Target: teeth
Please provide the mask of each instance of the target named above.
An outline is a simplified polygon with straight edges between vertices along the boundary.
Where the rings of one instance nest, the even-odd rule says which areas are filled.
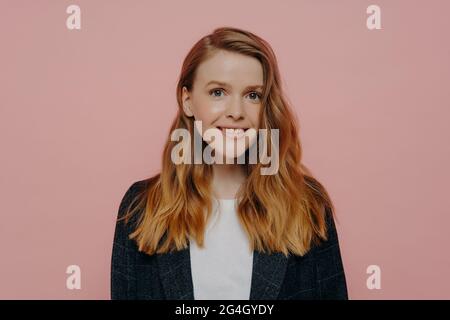
[[[239,128],[235,129],[231,128],[222,128],[222,132],[224,132],[226,136],[233,138],[239,138],[243,136],[245,131],[244,129]]]
[[[231,131],[229,132],[236,133],[241,132],[244,130],[242,129],[238,129],[228,128],[224,130],[226,130]]]

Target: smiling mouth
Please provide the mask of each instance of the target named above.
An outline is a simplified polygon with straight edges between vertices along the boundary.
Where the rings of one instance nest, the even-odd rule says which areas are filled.
[[[222,131],[223,134],[227,137],[235,139],[236,138],[240,138],[244,136],[247,129],[248,130],[250,128],[237,128],[221,127],[217,127],[218,129]]]

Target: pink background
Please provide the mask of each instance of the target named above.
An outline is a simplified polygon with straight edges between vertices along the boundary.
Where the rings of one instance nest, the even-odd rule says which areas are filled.
[[[449,211],[450,151],[448,139],[450,135],[450,41],[450,3],[446,1],[223,1],[11,1],[0,2],[0,141],[1,145],[0,174],[1,219],[0,230],[0,299],[109,299],[111,250],[115,219],[120,200],[130,184],[159,171],[161,150],[176,111],[175,88],[183,58],[195,41],[219,26],[232,26],[247,29],[265,38],[276,52],[287,94],[299,116],[305,163],[328,189],[336,205],[341,246],[351,299],[450,299]],[[72,264],[80,265],[82,272],[82,290],[67,290],[65,268]],[[367,30],[366,9],[371,3],[381,6],[382,30]],[[81,6],[81,30],[68,30],[65,26],[67,5]],[[374,264],[381,267],[381,290],[368,290],[366,268]]]

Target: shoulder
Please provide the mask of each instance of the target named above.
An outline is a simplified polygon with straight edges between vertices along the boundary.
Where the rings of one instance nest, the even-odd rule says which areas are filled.
[[[327,206],[325,206],[325,218],[327,233],[327,242],[335,243],[338,242],[338,238],[336,226],[335,212],[334,211],[331,207]]]
[[[133,182],[128,188],[125,193],[123,197],[122,201],[127,202],[128,202],[135,197],[143,192],[149,184],[150,178],[146,179]]]
[[[130,221],[134,222],[131,224],[134,226],[138,219],[139,214],[135,214],[139,211],[139,207],[145,206],[145,201],[148,188],[152,178],[146,178],[148,179],[139,180],[134,182],[129,185],[121,199],[117,216],[116,223],[122,226],[124,230],[129,228],[124,228]],[[133,229],[129,229],[128,232],[132,230]]]
[[[326,239],[319,237],[311,244],[311,251],[315,253],[325,251],[334,247],[339,246],[338,231],[337,233],[335,214],[333,209],[328,206],[325,206],[322,212],[323,217],[325,224],[325,231]]]
[[[346,282],[338,234],[336,227],[335,215],[332,208],[326,207],[325,210],[325,217],[327,228],[327,240],[323,241],[313,249],[313,254],[316,262],[317,278],[319,281],[321,288],[322,295],[326,296],[329,295],[336,298],[346,298],[347,296]]]
[[[149,187],[159,175],[133,182],[127,189],[122,198],[119,208],[119,217],[125,214],[127,210],[132,208],[137,205],[140,200],[144,197]]]

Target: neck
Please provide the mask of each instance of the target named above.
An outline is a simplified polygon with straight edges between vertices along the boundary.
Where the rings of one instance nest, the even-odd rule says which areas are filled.
[[[236,194],[241,184],[245,181],[246,177],[245,170],[245,165],[239,164],[213,164],[213,177],[212,188],[213,194],[216,198],[221,199],[232,199],[236,198]]]

